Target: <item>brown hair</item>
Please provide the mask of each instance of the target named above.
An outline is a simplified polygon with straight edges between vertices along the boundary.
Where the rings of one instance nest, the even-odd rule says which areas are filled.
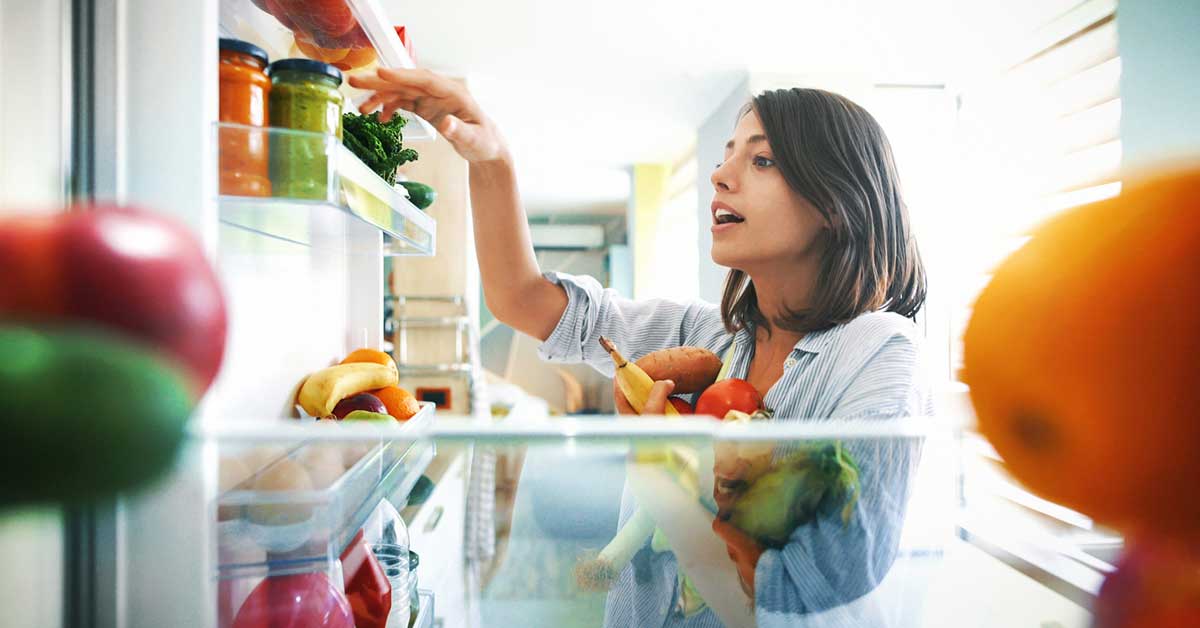
[[[901,195],[891,147],[879,123],[864,109],[845,97],[822,90],[795,88],[767,91],[755,97],[743,109],[738,119],[753,110],[758,114],[776,162],[788,185],[816,208],[826,220],[825,248],[808,308],[788,312],[778,320],[768,321],[759,309],[754,285],[747,273],[733,268],[727,275],[721,307],[724,324],[731,333],[750,324],[769,329],[773,326],[797,332],[817,331],[845,323],[862,314],[883,309],[913,318],[926,300],[926,276]]]

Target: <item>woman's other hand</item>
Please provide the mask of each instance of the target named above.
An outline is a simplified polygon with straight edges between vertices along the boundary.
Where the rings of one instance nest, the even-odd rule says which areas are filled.
[[[630,404],[620,389],[615,378],[613,382],[614,390],[614,397],[616,408],[619,414],[634,415],[642,414],[651,415],[663,415],[670,395],[674,388],[674,382],[670,380],[657,381],[652,388],[644,412],[638,413]]]
[[[364,113],[379,110],[382,119],[388,120],[400,109],[414,113],[434,125],[442,136],[448,140],[461,157],[470,162],[485,162],[508,158],[507,147],[494,124],[486,116],[463,84],[425,69],[401,69],[379,68],[375,75],[351,76],[349,82],[352,87],[376,91],[359,108]]]

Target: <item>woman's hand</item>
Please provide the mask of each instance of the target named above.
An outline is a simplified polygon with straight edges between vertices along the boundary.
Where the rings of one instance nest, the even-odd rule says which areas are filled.
[[[753,599],[755,592],[755,572],[757,563],[763,552],[763,547],[753,539],[731,524],[716,517],[712,524],[712,530],[727,544],[727,552],[730,558],[735,564],[744,592]]]
[[[639,414],[655,415],[665,415],[667,401],[676,384],[670,380],[656,381],[650,392],[645,410]],[[615,378],[613,382],[614,390],[614,397],[616,408],[619,414],[638,415],[639,413],[632,407],[620,389]]]
[[[399,108],[412,112],[430,122],[451,144],[461,157],[472,163],[501,160],[508,158],[508,150],[496,127],[487,117],[465,87],[459,83],[427,70],[394,69],[380,68],[375,76],[353,76],[348,80],[352,87],[376,91],[359,108],[365,113],[380,109],[382,120],[390,119]]]

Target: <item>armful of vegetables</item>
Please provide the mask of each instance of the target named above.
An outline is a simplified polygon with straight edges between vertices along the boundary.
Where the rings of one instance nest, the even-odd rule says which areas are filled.
[[[343,113],[343,144],[370,168],[390,185],[396,184],[396,169],[402,164],[417,160],[419,156],[416,150],[403,147],[403,128],[407,122],[402,116],[395,116],[387,122],[380,121],[378,111],[370,114]]]
[[[848,525],[861,490],[859,467],[841,442],[809,442],[785,456],[760,475],[743,484],[733,496],[726,496],[723,502],[730,504],[718,514],[718,520],[727,521],[765,547],[775,549],[783,548],[796,529],[826,515],[839,514],[844,526]]]

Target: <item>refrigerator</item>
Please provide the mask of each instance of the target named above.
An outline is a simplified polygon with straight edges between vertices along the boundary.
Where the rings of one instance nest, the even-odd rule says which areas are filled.
[[[742,425],[587,417],[548,418],[544,404],[506,387],[482,390],[472,415],[455,416],[427,405],[403,426],[342,425],[334,432],[292,417],[294,391],[306,376],[360,347],[383,347],[386,256],[397,269],[416,259],[437,260],[438,223],[372,174],[335,141],[325,146],[330,194],[324,199],[244,198],[220,194],[218,164],[222,134],[240,132],[218,124],[218,37],[252,40],[276,57],[295,54],[281,21],[251,0],[66,0],[43,2],[6,0],[0,11],[0,94],[5,207],[58,212],[72,199],[139,205],[183,221],[201,243],[222,281],[231,318],[222,372],[191,418],[187,443],[169,474],[144,491],[88,504],[35,508],[8,514],[0,533],[6,567],[0,581],[18,626],[171,627],[343,625],[349,604],[347,559],[371,528],[377,542],[390,517],[404,519],[411,549],[421,554],[414,622],[417,626],[598,625],[623,602],[619,584],[581,572],[608,546],[641,504],[666,539],[636,538],[642,562],[672,550],[700,595],[700,607],[655,609],[656,613],[710,612],[727,625],[754,625],[756,616],[725,545],[714,533],[714,464],[723,452],[761,451],[764,444],[799,451],[853,442],[869,451],[899,451],[904,479],[889,496],[901,506],[889,545],[859,558],[886,564],[878,579],[802,621],[807,625],[838,625],[934,626],[968,617],[981,626],[1007,625],[993,616],[996,600],[1037,599],[1020,619],[1086,625],[1086,605],[1105,571],[1054,545],[1038,545],[1026,566],[1050,554],[1070,577],[1015,579],[1004,551],[972,545],[961,527],[963,430],[957,408],[942,420],[868,424]],[[383,66],[413,65],[394,27],[404,24],[403,3],[349,0],[346,5]],[[255,484],[265,474],[324,452],[340,456],[343,468],[323,481],[272,491]],[[439,140],[429,123],[412,116],[405,137],[416,149]],[[423,476],[434,479],[434,490],[418,504],[410,497]],[[231,479],[228,460],[260,459],[260,464]]]

